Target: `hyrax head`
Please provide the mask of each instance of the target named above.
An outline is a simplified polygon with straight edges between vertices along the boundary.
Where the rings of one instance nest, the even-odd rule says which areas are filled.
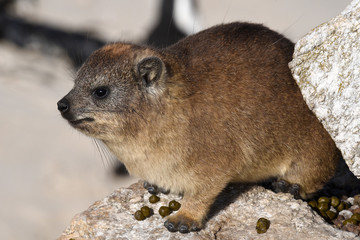
[[[152,102],[156,102],[156,98],[160,97],[165,80],[166,72],[164,63],[156,53],[152,50],[135,46],[118,43],[109,45],[93,53],[80,69],[77,75],[73,89],[63,98],[57,103],[58,109],[63,117],[74,127],[89,136],[103,140],[107,140],[117,136],[123,136],[126,131],[134,130],[137,118],[141,117]]]

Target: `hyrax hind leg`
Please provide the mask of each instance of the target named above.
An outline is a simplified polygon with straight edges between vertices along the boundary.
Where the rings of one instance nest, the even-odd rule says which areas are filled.
[[[333,177],[335,171],[336,165],[336,160],[331,158],[323,160],[319,159],[315,159],[306,161],[301,161],[293,163],[291,167],[287,171],[281,178],[289,184],[285,188],[296,197],[296,191],[298,191],[298,195],[303,199],[308,199],[314,197],[315,193],[322,189],[327,182]]]

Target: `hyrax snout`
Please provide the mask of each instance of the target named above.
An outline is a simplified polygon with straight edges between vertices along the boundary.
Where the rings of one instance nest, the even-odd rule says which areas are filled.
[[[123,162],[130,173],[164,189],[183,194],[182,207],[178,212],[167,219],[165,226],[171,231],[187,232],[201,229],[211,204],[224,187],[231,182],[257,182],[272,178],[276,178],[300,186],[301,198],[307,198],[320,189],[334,174],[338,161],[341,156],[332,139],[305,103],[288,67],[293,51],[293,42],[261,25],[242,23],[233,23],[216,26],[191,36],[165,49],[156,49],[124,43],[110,44],[93,53],[78,72],[73,89],[57,104],[62,115],[74,127],[87,135],[100,140]]]

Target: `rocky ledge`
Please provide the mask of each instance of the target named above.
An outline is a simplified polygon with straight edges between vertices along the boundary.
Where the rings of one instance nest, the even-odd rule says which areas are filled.
[[[187,234],[171,233],[163,226],[164,219],[159,215],[158,210],[161,206],[167,205],[172,200],[179,200],[180,196],[159,194],[160,201],[154,204],[149,203],[150,194],[142,187],[142,182],[138,182],[127,188],[121,188],[102,200],[96,202],[85,211],[75,216],[70,225],[58,239],[62,240],[79,239],[121,239],[125,240],[136,239],[150,240],[181,239],[201,239],[205,240],[216,239],[275,239],[279,240],[298,239],[357,239],[356,234],[339,230],[328,224],[302,200],[295,200],[291,194],[275,193],[260,186],[234,185],[227,187],[219,197],[213,207],[210,219],[203,230]],[[154,215],[142,221],[137,221],[133,214],[143,206],[147,206],[153,209]],[[270,227],[266,233],[258,234],[256,230],[256,221],[262,217],[270,220]]]

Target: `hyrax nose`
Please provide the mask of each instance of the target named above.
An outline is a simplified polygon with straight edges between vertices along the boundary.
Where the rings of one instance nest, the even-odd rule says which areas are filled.
[[[59,101],[57,103],[58,109],[61,113],[65,113],[69,111],[70,109],[70,103],[65,97],[63,98]]]

